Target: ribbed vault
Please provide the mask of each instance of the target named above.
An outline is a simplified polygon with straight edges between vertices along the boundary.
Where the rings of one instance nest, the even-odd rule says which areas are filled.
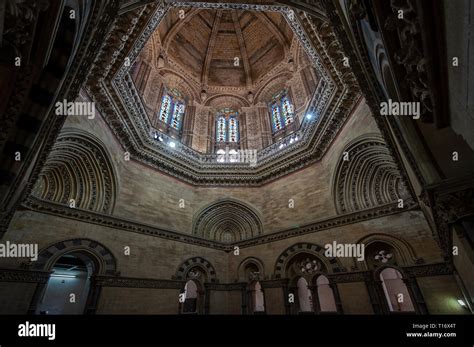
[[[112,163],[109,155],[100,142],[87,133],[76,130],[73,131],[66,129],[59,136],[44,166],[37,183],[33,194],[43,199],[69,205],[78,208],[106,213],[112,213],[116,194],[116,186]]]
[[[261,235],[263,231],[261,220],[254,210],[240,202],[227,199],[219,201],[208,206],[201,210],[196,216],[193,229],[193,234],[208,239],[228,243],[230,243]]]
[[[336,208],[338,213],[347,213],[374,207],[396,201],[400,198],[407,197],[408,193],[404,184],[399,170],[383,139],[377,135],[369,135],[362,138],[358,138],[346,147],[341,154],[336,171],[334,186],[334,192]]]

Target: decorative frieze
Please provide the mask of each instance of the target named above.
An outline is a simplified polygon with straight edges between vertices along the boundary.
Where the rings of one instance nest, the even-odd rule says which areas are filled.
[[[63,217],[112,228],[124,230],[148,235],[185,243],[227,251],[231,251],[236,244],[241,248],[286,239],[345,225],[356,223],[392,214],[400,213],[418,208],[418,206],[412,199],[408,199],[405,203],[404,208],[399,208],[397,203],[388,204],[371,209],[341,215],[313,223],[297,228],[293,228],[240,241],[229,244],[209,240],[199,237],[187,235],[172,231],[134,222],[124,219],[89,211],[81,210],[77,208],[73,209],[65,205],[39,199],[31,196],[23,205],[27,209],[44,213],[56,215]]]
[[[15,269],[0,269],[0,282],[9,282],[32,283],[47,283],[51,272],[47,271],[35,271]]]
[[[107,276],[96,276],[92,278],[93,284],[103,287],[116,287],[139,288],[164,289],[174,289],[181,290],[185,285],[184,281],[170,280],[155,279],[139,278],[123,277]]]

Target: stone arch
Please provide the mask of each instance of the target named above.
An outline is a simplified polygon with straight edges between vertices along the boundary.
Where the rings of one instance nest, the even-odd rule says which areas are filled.
[[[189,273],[192,269],[197,267],[204,271],[207,277],[207,281],[214,283],[218,282],[216,272],[214,266],[210,262],[205,259],[201,257],[197,256],[198,257],[193,257],[186,260],[179,265],[175,274],[174,279],[178,280],[185,281],[191,278]]]
[[[259,272],[258,278],[254,278],[253,280],[263,280],[265,277],[265,272],[264,263],[259,259],[255,257],[246,257],[239,265],[237,271],[238,280],[242,282],[248,282],[249,278],[246,277],[245,270],[248,265],[253,264],[255,265]]]
[[[175,88],[179,90],[182,94],[190,100],[187,101],[196,100],[201,100],[198,92],[191,84],[186,77],[169,68],[162,68],[159,73],[162,77],[163,84],[168,88]]]
[[[218,109],[222,107],[226,107],[230,106],[235,108],[248,107],[250,106],[249,101],[243,97],[238,95],[226,94],[219,94],[208,97],[205,103],[205,106],[210,106],[216,109]]]
[[[385,244],[392,248],[396,253],[398,264],[398,266],[407,266],[414,265],[418,263],[422,262],[422,259],[418,258],[412,246],[408,242],[401,238],[390,235],[378,233],[376,233],[365,236],[356,242],[358,244],[364,244],[364,248],[366,251],[368,247],[376,243]],[[368,260],[366,257],[363,262],[359,262],[354,259],[355,266],[362,270],[369,270]],[[391,264],[390,266],[394,267],[395,265]],[[360,264],[360,266],[356,265]]]
[[[87,257],[93,261],[95,266],[94,273],[100,275],[117,275],[117,264],[116,259],[110,250],[100,243],[90,239],[82,238],[80,239],[71,239],[57,242],[43,249],[39,252],[37,261],[33,263],[33,269],[37,270],[50,271],[58,259],[67,254],[73,253],[81,259]]]
[[[334,258],[329,258],[324,255],[325,249],[317,244],[307,243],[298,243],[294,245],[289,247],[284,251],[280,255],[277,259],[275,263],[274,270],[274,277],[278,279],[286,277],[286,268],[290,260],[296,255],[302,253],[306,253],[311,254],[317,257],[325,266],[328,272],[331,273],[343,272],[344,270],[338,259]]]
[[[339,157],[333,180],[333,194],[335,201],[335,206],[338,214],[348,213],[371,208],[397,201],[400,197],[404,199],[409,198],[409,194],[397,165],[382,137],[377,134],[368,134],[357,138],[345,146]],[[348,160],[344,160],[346,152],[348,155]]]
[[[292,76],[291,72],[286,71],[278,74],[269,78],[255,94],[255,103],[262,102],[266,104],[270,99],[271,95],[279,91],[284,88],[286,83]]]
[[[6,84],[2,84],[2,103],[0,110],[2,121],[0,136],[0,150],[2,154],[0,162],[0,171],[2,178],[0,182],[0,220],[0,234],[5,231],[22,196],[21,192],[30,193],[47,154],[66,117],[53,116],[55,100],[74,99],[78,87],[83,83],[87,75],[83,70],[94,60],[94,54],[87,55],[88,47],[94,45],[93,37],[95,30],[91,29],[103,22],[101,14],[108,6],[95,6],[90,2],[72,0],[53,3],[43,2],[10,2],[10,8],[2,16],[3,30],[2,57],[6,58],[11,55],[11,62],[16,57],[21,58],[21,65],[28,67],[19,69],[12,64],[3,64],[2,69],[3,80]],[[25,21],[35,35],[25,35],[17,24]],[[76,10],[76,19],[71,21],[70,10]],[[15,153],[21,153],[21,161],[16,160]],[[12,93],[3,91],[7,83]]]
[[[202,208],[195,216],[193,224],[193,234],[211,240],[230,243],[254,237],[263,234],[263,226],[260,218],[255,209],[242,202],[232,199],[223,199]]]
[[[70,199],[74,199],[75,207],[102,213],[112,213],[115,203],[117,188],[116,175],[111,157],[104,145],[100,140],[84,131],[75,129],[65,129],[59,136],[50,153],[33,191],[34,196],[63,204],[70,204]]]

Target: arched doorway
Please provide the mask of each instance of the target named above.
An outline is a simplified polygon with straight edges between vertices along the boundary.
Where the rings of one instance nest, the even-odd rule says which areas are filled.
[[[182,313],[187,314],[197,314],[198,312],[198,299],[199,295],[198,290],[198,283],[197,283],[193,280],[188,280],[185,285],[184,292],[184,301],[182,307]]]
[[[35,314],[45,315],[84,314],[89,299],[90,291],[90,278],[96,271],[96,267],[93,261],[85,255],[74,253],[70,253],[62,256],[56,261],[52,269],[53,273],[51,274],[42,296],[38,303]]]

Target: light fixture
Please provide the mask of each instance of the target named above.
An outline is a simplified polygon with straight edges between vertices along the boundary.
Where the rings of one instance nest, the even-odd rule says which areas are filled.
[[[56,274],[52,274],[51,277],[55,277],[68,278],[76,278],[79,276],[74,275],[70,275]]]
[[[283,148],[284,146],[283,142],[281,145],[280,143],[279,149]]]
[[[458,302],[460,306],[465,307],[466,307],[466,303],[463,301],[465,300],[459,299],[456,301]]]
[[[309,114],[309,112],[306,116],[306,117],[309,121],[312,117],[312,114]]]
[[[167,144],[172,148],[175,148],[176,147],[176,143],[172,141]]]
[[[289,142],[290,142],[291,145],[294,141],[294,139],[292,137]]]
[[[156,139],[158,138],[158,134],[156,132],[154,135],[155,140]]]
[[[162,136],[160,135],[158,138],[158,140],[162,142],[163,140]]]

